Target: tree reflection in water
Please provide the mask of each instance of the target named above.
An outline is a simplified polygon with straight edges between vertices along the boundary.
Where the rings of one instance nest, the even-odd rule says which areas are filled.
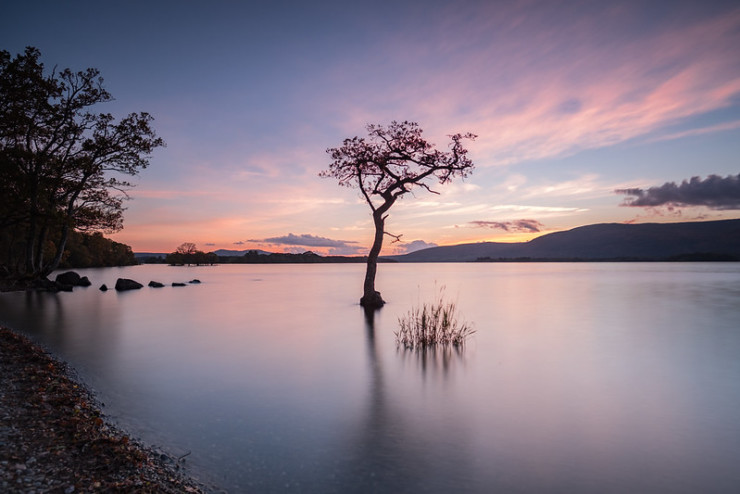
[[[404,396],[395,396],[385,374],[380,343],[376,338],[375,311],[365,311],[366,356],[369,367],[367,404],[348,440],[347,454],[338,471],[338,487],[356,492],[443,492],[448,479],[445,471],[453,464],[458,464],[455,472],[465,479],[465,473],[470,465],[462,444],[445,466],[438,464],[440,456],[445,456],[451,452],[433,451],[434,439],[430,443],[423,430],[419,430],[418,417],[408,413],[408,403],[403,402]],[[399,355],[418,364],[422,375],[429,371],[446,373],[463,358],[462,348],[445,350],[437,349],[399,351]],[[457,482],[457,487],[466,487]]]

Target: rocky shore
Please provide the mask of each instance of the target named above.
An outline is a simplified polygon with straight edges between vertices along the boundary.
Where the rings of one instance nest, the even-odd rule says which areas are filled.
[[[181,472],[178,459],[143,446],[107,422],[89,392],[72,378],[66,366],[24,337],[0,326],[0,493],[76,493],[83,492],[200,493],[210,490]]]

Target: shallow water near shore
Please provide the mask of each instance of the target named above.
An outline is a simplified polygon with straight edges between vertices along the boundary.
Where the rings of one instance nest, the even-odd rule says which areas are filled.
[[[364,270],[362,265],[230,265],[191,268],[156,265],[80,270],[94,285],[67,293],[0,293],[0,323],[27,333],[74,366],[106,405],[105,412],[132,433],[179,456],[191,452],[186,461],[197,472],[231,492],[735,492],[740,484],[740,420],[740,263],[516,263],[508,264],[382,264],[377,284],[388,304],[369,321],[357,303]],[[432,301],[441,286],[476,332],[462,351],[421,353],[397,348],[394,335],[399,317],[420,302]],[[117,277],[161,281],[169,286],[125,292],[99,292],[100,284],[114,285]],[[196,278],[203,282],[178,288],[168,285]]]

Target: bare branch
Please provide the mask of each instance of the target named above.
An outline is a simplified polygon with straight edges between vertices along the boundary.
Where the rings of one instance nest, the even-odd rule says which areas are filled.
[[[390,243],[396,243],[401,241],[401,238],[403,234],[395,235],[385,231],[383,233],[393,238],[394,240]]]

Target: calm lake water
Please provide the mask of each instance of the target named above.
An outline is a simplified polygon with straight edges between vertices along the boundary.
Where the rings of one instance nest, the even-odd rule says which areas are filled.
[[[90,278],[94,286],[60,294],[0,293],[0,323],[27,333],[74,366],[105,403],[105,412],[131,433],[178,456],[191,451],[186,461],[196,473],[232,492],[610,492],[735,493],[740,484],[740,263],[529,264],[382,264],[377,284],[388,304],[369,322],[358,304],[364,265],[252,265],[179,268],[155,265],[78,271]],[[397,348],[394,334],[400,317],[417,303],[431,301],[441,285],[476,331],[462,352],[418,353]],[[98,291],[99,284],[113,285],[118,277],[169,283],[199,278],[203,284],[115,293]]]

